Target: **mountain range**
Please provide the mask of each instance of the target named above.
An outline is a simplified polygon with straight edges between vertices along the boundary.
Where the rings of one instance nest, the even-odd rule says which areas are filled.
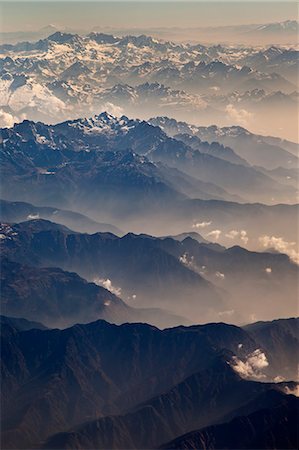
[[[99,232],[108,232],[119,235],[124,233],[114,225],[97,222],[81,214],[71,211],[67,211],[49,207],[35,206],[29,203],[21,202],[11,202],[0,199],[0,221],[4,223],[12,223],[23,222],[27,220],[40,219],[45,219],[65,226],[75,231],[90,233]]]
[[[216,126],[204,127],[199,127],[164,117],[159,117],[150,119],[149,123],[160,127],[170,136],[182,135],[186,134],[200,141],[205,141],[210,143],[217,142],[232,149],[242,158],[254,166],[262,166],[269,169],[280,167],[290,168],[296,165],[297,156],[296,151],[296,146],[292,147],[284,144],[284,142],[259,135],[255,135],[242,127],[235,126],[231,127],[225,127],[221,128]]]
[[[0,445],[2,449],[116,449],[206,449],[298,449],[299,344],[298,294],[298,91],[298,51],[295,40],[299,22],[289,20],[277,23],[196,28],[163,28],[156,27],[149,32],[140,25],[130,31],[94,27],[87,32],[49,25],[35,33],[0,33],[0,162],[1,190],[0,209],[1,293],[0,298],[1,396]],[[112,12],[119,15],[125,3]]]
[[[103,33],[93,32],[87,35],[81,35],[58,31],[36,42],[20,42],[16,44],[4,44],[0,46],[0,106],[4,109],[0,121],[11,125],[22,118],[49,123],[94,114],[101,110],[107,110],[113,114],[124,114],[147,119],[154,115],[172,115],[178,120],[193,120],[196,116],[198,124],[208,125],[213,121],[219,126],[246,125],[260,134],[277,134],[277,127],[283,136],[291,140],[297,140],[296,123],[292,117],[298,105],[298,96],[296,92],[298,57],[298,51],[291,46],[287,47],[275,46],[257,47],[222,45],[185,44],[156,39],[146,35],[135,36],[131,35],[119,37]],[[272,112],[273,104],[279,102],[281,113],[278,119]],[[263,93],[258,102],[256,92]],[[285,114],[290,118],[288,123],[284,118]],[[46,101],[47,108],[42,107]]]
[[[264,319],[269,316],[269,307],[273,318],[296,314],[296,287],[298,268],[285,254],[250,252],[237,246],[227,249],[210,243],[200,243],[188,236],[182,241],[170,238],[158,238],[142,234],[136,235],[130,233],[120,238],[110,233],[97,233],[92,235],[76,233],[60,225],[37,219],[13,225],[2,224],[0,231],[2,257],[26,266],[45,267],[59,267],[65,271],[75,272],[90,282],[102,285],[123,298],[129,305],[141,308],[162,308],[195,323],[209,321],[217,317],[220,321],[227,318],[240,324],[255,318]],[[136,320],[138,311],[130,311],[108,295],[107,291],[98,289],[94,284],[88,284],[77,276],[57,270],[23,268],[19,270],[12,265],[12,269],[4,270],[4,281],[3,310],[5,314],[37,321],[59,325],[60,321],[70,323],[79,318],[89,297],[90,308],[84,312],[84,322],[96,312],[104,318],[111,313],[110,320],[119,322]],[[155,319],[154,310],[150,322],[157,324],[177,324],[183,319],[167,314]],[[44,285],[48,285],[48,306],[44,305]],[[288,295],[288,306],[281,303],[281,295]],[[70,302],[77,296],[77,309]],[[72,307],[74,311],[74,317],[67,317]],[[23,285],[27,285],[25,297],[22,289]],[[28,271],[28,278],[21,274]],[[257,301],[262,295],[263,303]],[[104,310],[105,302],[110,304]],[[36,307],[44,309],[44,314]]]
[[[207,448],[219,449],[228,448],[233,449],[250,447],[255,448],[271,449],[276,448],[287,448],[291,449],[296,447],[298,441],[296,417],[298,409],[298,400],[292,397],[284,398],[280,395],[276,393],[271,393],[261,410],[256,411],[250,414],[238,417],[227,423],[210,426],[197,431],[194,431],[176,439],[169,443],[162,446],[163,449],[203,449]],[[271,403],[275,397],[275,404]]]
[[[221,25],[216,27],[206,26],[186,29],[177,27],[175,28],[165,28],[161,27],[149,28],[143,28],[139,26],[132,29],[123,27],[121,29],[113,27],[96,26],[92,28],[93,33],[101,34],[105,31],[112,32],[119,35],[126,35],[135,33],[135,35],[146,34],[150,34],[156,38],[173,39],[179,42],[185,39],[190,40],[200,39],[202,41],[209,43],[222,42],[240,44],[263,44],[268,45],[274,42],[281,44],[295,44],[298,30],[298,21],[289,19],[288,20],[266,23],[234,25],[235,26]],[[38,39],[45,39],[51,34],[60,31],[84,34],[82,29],[78,30],[67,27],[60,27],[51,23],[33,31],[24,31],[4,32],[0,33],[0,42],[4,44],[9,43],[25,41],[34,41]],[[90,33],[87,30],[86,34]]]
[[[37,122],[24,121],[11,128],[1,129],[1,176],[6,187],[4,200],[12,202],[19,201],[55,209],[39,211],[39,216],[59,222],[79,231],[111,231],[119,234],[119,227],[124,231],[143,232],[154,235],[179,234],[190,230],[200,224],[207,225],[205,238],[209,240],[213,237],[225,245],[232,243],[230,231],[240,236],[240,232],[247,234],[247,238],[234,243],[249,245],[251,249],[260,249],[260,240],[267,236],[281,239],[287,253],[296,259],[293,243],[296,239],[297,197],[294,166],[297,160],[291,143],[273,138],[263,138],[254,135],[241,128],[197,127],[163,117],[151,119],[150,123],[125,117],[117,118],[105,112],[90,119],[80,119],[50,126]],[[66,212],[61,209],[88,216],[91,220]],[[285,168],[272,169],[284,163]],[[29,207],[26,219],[32,213]],[[13,216],[5,221],[15,221]],[[273,206],[264,205],[257,202],[267,203]],[[280,202],[290,203],[283,206]]]
[[[127,305],[112,292],[120,293],[114,290],[109,279],[101,281],[103,285],[88,282],[80,277],[75,273],[69,273],[57,268],[40,268],[25,266],[3,258],[1,268],[1,312],[12,319],[21,317],[31,320],[41,322],[49,327],[65,328],[79,322],[87,323],[96,319],[104,319],[112,323],[139,322],[148,322],[160,327],[165,327],[181,323],[188,324],[188,320],[158,308],[134,308]],[[104,285],[111,290],[105,289]]]
[[[274,360],[277,352],[261,346],[248,330],[225,324],[211,324],[200,326],[174,328],[162,331],[145,324],[127,324],[117,327],[101,320],[87,325],[79,325],[63,330],[43,330],[37,329],[19,330],[11,325],[2,325],[2,394],[6,415],[2,424],[2,445],[6,448],[28,448],[34,446],[45,448],[155,448],[187,432],[234,419],[238,422],[245,411],[263,417],[265,408],[284,408],[285,413],[298,404],[296,398],[285,393],[294,391],[297,383],[289,382],[272,383],[270,374],[272,369],[267,359],[271,355]],[[250,361],[252,374],[240,377],[236,361]],[[259,427],[263,438],[266,429],[272,430],[280,416],[279,410],[277,415],[271,416],[274,423],[266,421]],[[212,430],[209,435],[217,437],[219,432]],[[255,359],[249,359],[253,352],[259,356]],[[293,433],[293,425],[288,428],[288,433]],[[280,327],[289,326],[286,320]],[[259,365],[259,357],[265,363]],[[251,424],[256,422],[250,416]]]

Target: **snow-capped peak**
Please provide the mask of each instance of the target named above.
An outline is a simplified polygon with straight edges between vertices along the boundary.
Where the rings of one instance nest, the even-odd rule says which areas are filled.
[[[140,121],[130,119],[125,116],[116,117],[111,114],[107,112],[103,112],[90,118],[86,118],[68,122],[68,126],[77,128],[81,130],[86,134],[95,133],[115,134],[122,133],[126,134],[130,129],[135,127]]]

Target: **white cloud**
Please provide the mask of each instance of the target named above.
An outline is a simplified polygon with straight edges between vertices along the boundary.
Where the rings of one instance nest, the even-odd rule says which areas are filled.
[[[121,289],[122,288],[113,286],[112,282],[109,278],[105,279],[104,279],[97,278],[92,281],[99,286],[101,286],[108,290],[112,293],[118,296],[122,295],[121,294]]]
[[[274,377],[273,381],[276,383],[279,383],[285,381],[285,378],[281,376],[278,376]]]
[[[196,267],[194,263],[194,256],[189,256],[188,253],[184,253],[183,255],[179,257],[179,261],[186,266],[194,270],[196,270]]]
[[[237,239],[237,238],[241,240],[245,245],[247,244],[249,239],[245,230],[237,231],[239,230],[231,230],[224,236],[232,240]]]
[[[264,378],[265,376],[262,371],[269,365],[267,358],[264,352],[263,353],[261,349],[257,349],[248,355],[244,361],[240,359],[235,356],[232,359],[231,367],[241,376],[245,378],[252,378],[257,379]]]
[[[215,273],[215,275],[216,277],[221,279],[221,280],[225,279],[225,275],[222,273],[218,271]]]
[[[210,221],[205,221],[201,222],[198,222],[192,225],[192,228],[204,228],[209,226],[213,223]]]
[[[299,397],[299,386],[298,384],[293,388],[289,388],[287,385],[284,390],[286,394],[291,395],[295,395],[293,396]]]
[[[100,108],[104,111],[116,117],[119,117],[123,115],[124,113],[124,111],[122,107],[112,104],[114,103],[107,102]]]
[[[3,128],[9,128],[13,127],[14,123],[16,123],[20,121],[21,120],[17,117],[0,109],[0,127]]]
[[[241,230],[240,235],[241,242],[242,240],[245,245],[247,244],[249,239],[247,235],[247,232],[245,230]]]
[[[236,230],[233,230],[229,231],[226,235],[225,233],[225,237],[229,238],[230,239],[235,239],[238,235],[239,237],[239,232]]]
[[[219,239],[222,232],[221,230],[214,230],[210,232],[207,235],[207,236],[212,238],[213,239],[217,240]]]
[[[27,217],[28,221],[29,220],[39,219],[40,217],[38,213],[36,214],[29,214]]]
[[[225,112],[228,114],[229,118],[233,120],[233,123],[238,124],[243,126],[247,126],[250,119],[252,118],[253,114],[249,112],[244,109],[236,109],[233,104],[228,104],[225,109]]]
[[[280,237],[264,235],[260,237],[259,236],[259,241],[263,248],[269,249],[271,248],[281,253],[287,254],[290,258],[291,260],[297,264],[299,264],[299,255],[298,250],[296,247],[296,242],[290,242],[286,241],[281,237]]]
[[[184,264],[186,264],[184,265],[188,264],[187,255],[187,253],[183,254],[181,257],[180,255],[179,261]]]

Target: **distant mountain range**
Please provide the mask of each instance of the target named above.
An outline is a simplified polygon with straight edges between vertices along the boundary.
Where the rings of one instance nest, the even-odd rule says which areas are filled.
[[[263,319],[269,316],[269,307],[273,318],[296,314],[296,287],[298,268],[286,255],[250,252],[237,246],[227,249],[216,244],[200,243],[188,236],[182,241],[170,238],[158,238],[130,233],[120,238],[110,233],[98,233],[91,235],[76,233],[62,226],[43,220],[31,220],[15,225],[3,224],[0,229],[2,257],[26,266],[47,267],[59,267],[64,270],[75,272],[89,281],[107,287],[131,305],[144,308],[162,308],[182,317],[173,317],[168,313],[156,317],[155,311],[130,311],[104,290],[87,283],[76,275],[50,269],[39,270],[25,267],[20,269],[8,261],[3,274],[4,291],[2,298],[4,313],[10,316],[23,317],[50,325],[62,326],[80,320],[88,322],[95,313],[100,318],[108,318],[114,322],[134,321],[139,317],[159,325],[176,324],[185,317],[192,323],[227,319],[240,323],[248,321],[253,317]],[[281,303],[281,295],[288,295],[288,305]],[[48,295],[44,301],[44,286],[48,286]],[[26,294],[22,290],[26,284]],[[24,277],[23,272],[31,275]],[[258,301],[262,296],[263,302]]]
[[[276,167],[293,167],[298,159],[297,154],[294,154],[296,150],[296,146],[291,151],[291,146],[286,145],[281,141],[258,135],[251,133],[242,127],[235,126],[222,128],[215,126],[203,127],[199,127],[164,117],[157,117],[149,120],[149,123],[158,126],[170,136],[174,137],[183,135],[187,135],[184,139],[188,142],[188,135],[190,143],[200,148],[200,141],[206,141],[211,143],[216,142],[228,147],[238,154],[240,158],[244,158],[251,164],[257,166],[263,166],[269,169]]]
[[[72,201],[70,195],[74,196],[74,187],[81,192],[76,194],[77,206],[82,201],[88,190],[88,203],[95,201],[94,195],[100,196],[100,191],[104,189],[106,197],[115,196],[114,190],[108,194],[107,189],[117,189],[124,183],[129,188],[134,178],[138,177],[131,187],[130,197],[142,194],[142,203],[145,199],[145,189],[150,202],[158,190],[162,196],[182,199],[192,193],[193,198],[234,200],[241,196],[251,201],[258,200],[270,203],[284,201],[288,203],[296,202],[296,191],[290,185],[281,183],[273,179],[273,174],[249,165],[246,160],[271,169],[278,166],[293,167],[298,158],[278,145],[270,145],[239,127],[220,129],[216,127],[202,128],[192,126],[166,118],[151,119],[150,123],[129,119],[124,116],[117,118],[106,113],[103,113],[90,119],[81,119],[50,126],[44,124],[25,121],[10,129],[1,129],[3,151],[1,155],[3,168],[2,173],[11,195],[20,200],[51,204],[51,198],[60,198],[61,204],[56,206],[72,208]],[[172,136],[179,133],[195,135],[198,139],[194,142],[186,136],[169,137],[164,131]],[[233,146],[235,150],[213,143],[214,139]],[[27,182],[26,195],[20,198],[20,184],[24,186]],[[129,191],[122,190],[117,194],[118,200]],[[137,197],[134,203],[138,209],[139,202]],[[63,188],[65,194],[55,194]],[[31,191],[32,187],[37,184],[39,188]],[[66,204],[65,197],[69,198]],[[107,179],[109,173],[109,184]]]
[[[123,35],[135,33],[140,34],[150,34],[160,38],[181,40],[188,37],[189,40],[195,39],[195,32],[197,32],[196,38],[202,41],[214,43],[222,42],[249,43],[270,44],[276,41],[278,43],[296,43],[296,34],[298,31],[298,22],[295,20],[285,20],[285,21],[262,24],[246,24],[233,26],[201,27],[187,30],[183,28],[165,28],[161,27],[157,28],[144,28],[134,27],[134,29],[114,29],[109,26],[109,32]],[[30,31],[26,31],[4,32],[0,33],[0,43],[11,43],[23,41],[34,41],[38,39],[43,39],[58,31],[77,33],[83,33],[83,30],[62,29],[53,24],[48,24],[38,30]],[[92,31],[95,33],[105,35],[100,31],[105,32],[107,28],[103,27],[94,27]]]
[[[159,40],[147,35],[118,37],[107,34],[95,32],[83,36],[66,32],[57,31],[49,36],[34,42],[23,42],[0,45],[0,105],[3,109],[2,122],[10,125],[24,118],[51,123],[64,119],[71,119],[104,110],[147,119],[154,115],[171,115],[178,119],[191,121],[195,116],[197,122],[207,126],[212,122],[224,126],[235,124],[247,126],[264,134],[277,134],[297,141],[296,124],[293,119],[287,123],[283,116],[293,116],[298,106],[298,97],[296,92],[298,57],[298,51],[291,47],[274,46],[262,48],[219,45],[185,44]],[[278,101],[277,96],[280,100],[281,116],[273,121],[271,105]],[[264,92],[258,103],[255,91]],[[245,95],[245,100],[238,103],[235,97],[242,99]],[[47,109],[43,107],[46,101]]]
[[[32,319],[51,327],[65,328],[79,322],[84,323],[90,322],[96,318],[104,319],[112,323],[139,322],[151,323],[161,327],[165,327],[180,323],[189,323],[186,319],[157,308],[139,309],[130,307],[114,294],[101,286],[87,282],[75,273],[66,272],[56,268],[36,268],[25,266],[3,258],[1,266],[1,312],[12,318],[24,317],[28,320]],[[110,287],[109,281],[102,280],[105,286]]]
[[[36,219],[45,219],[63,225],[76,231],[91,233],[98,232],[110,232],[119,235],[123,234],[123,232],[111,224],[99,223],[81,214],[71,211],[67,211],[49,207],[35,206],[29,203],[21,202],[11,202],[0,199],[0,221],[3,222],[13,223]]]
[[[251,423],[255,424],[258,417],[267,419],[260,421],[255,435],[243,435],[243,448],[251,448],[254,442],[259,443],[269,433],[273,442],[280,443],[277,427],[281,420],[281,414],[290,414],[297,405],[296,397],[284,393],[295,391],[296,383],[288,382],[273,383],[267,374],[271,369],[271,365],[253,365],[252,379],[241,378],[233,367],[236,359],[246,361],[257,348],[263,358],[276,358],[276,349],[263,348],[258,340],[248,331],[231,325],[217,324],[189,327],[180,327],[162,331],[145,324],[128,324],[117,326],[99,321],[86,325],[77,325],[62,331],[33,329],[22,331],[10,324],[2,324],[2,404],[6,412],[2,425],[2,447],[7,448],[28,448],[34,446],[45,448],[155,448],[192,430],[214,425],[214,429],[201,431],[203,436],[211,435],[215,439],[223,439],[222,427],[217,424],[234,420],[227,425],[238,443],[245,410]],[[294,442],[293,425],[289,424],[284,441],[288,446]],[[267,323],[265,333],[271,331],[271,324]],[[280,327],[288,326],[288,321],[284,321]]]
[[[164,117],[154,118],[149,122],[114,116],[104,113],[91,118],[64,122],[53,126],[26,121],[1,131],[1,177],[5,188],[4,201],[1,206],[1,217],[3,222],[16,222],[30,219],[43,218],[65,225],[73,230],[83,232],[110,231],[119,235],[124,231],[143,232],[153,235],[175,235],[190,231],[203,231],[205,239],[229,246],[236,244],[253,249],[267,249],[272,247],[263,244],[264,240],[274,243],[274,249],[289,254],[295,262],[298,258],[294,244],[297,238],[296,228],[297,218],[296,163],[295,149],[290,142],[257,136],[240,127],[219,128],[215,127],[198,127]],[[258,202],[267,203],[274,206],[267,206]],[[288,205],[276,204],[287,201]]]
[[[28,319],[20,318],[9,317],[7,316],[2,315],[1,314],[0,319],[1,326],[4,325],[8,325],[15,329],[19,331],[24,331],[34,329],[40,329],[44,330],[48,328],[44,326],[44,325],[38,322],[30,321],[26,320]]]
[[[207,44],[240,45],[254,45],[258,46],[265,45],[273,45],[273,43],[280,45],[297,45],[298,21],[294,20],[287,20],[277,22],[262,24],[223,25],[213,26],[183,27],[166,27],[144,28],[138,27],[133,30],[123,27],[113,29],[109,28],[109,32],[113,32],[118,35],[123,35],[130,34],[134,31],[135,34],[144,34],[151,35],[157,38],[167,39],[171,39],[177,42],[200,42]],[[105,31],[100,27],[95,27],[94,31]]]

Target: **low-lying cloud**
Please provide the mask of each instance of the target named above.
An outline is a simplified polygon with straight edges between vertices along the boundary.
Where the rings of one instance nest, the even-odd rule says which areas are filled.
[[[299,385],[297,385],[293,388],[291,388],[287,386],[285,387],[284,392],[289,395],[293,395],[297,397],[299,397]]]
[[[239,232],[235,230],[232,230],[230,231],[224,236],[230,239],[235,239],[239,234]]]
[[[32,220],[39,219],[40,217],[38,213],[34,214],[35,213],[32,213],[28,215],[27,218],[28,220]]]
[[[191,264],[190,263],[189,258],[187,253],[185,253],[181,256],[180,256],[179,260],[182,264],[187,265]]]
[[[230,230],[229,232],[225,234],[225,237],[232,240],[238,239],[239,240],[245,245],[247,244],[249,239],[246,230]]]
[[[298,249],[296,245],[296,242],[290,242],[286,241],[281,237],[272,236],[266,235],[262,235],[264,236],[259,237],[259,242],[261,246],[265,249],[273,249],[281,253],[287,254],[291,260],[297,264],[299,264],[299,256]]]
[[[124,109],[121,107],[112,103],[108,102],[103,105],[102,105],[101,109],[104,111],[106,111],[110,114],[115,116],[118,117],[122,116],[124,113]]]
[[[215,273],[215,275],[216,277],[222,280],[226,279],[225,278],[225,275],[222,273],[218,271]]]
[[[193,270],[194,271],[198,272],[198,268],[195,263],[194,260],[194,256],[190,256],[188,253],[184,253],[183,255],[179,257],[179,261],[187,267]]]
[[[209,237],[215,240],[219,240],[220,236],[222,233],[222,231],[220,230],[214,230],[210,232],[207,235],[207,237]]]
[[[232,359],[231,366],[241,377],[246,378],[260,379],[265,377],[265,373],[264,375],[262,370],[269,366],[267,358],[264,352],[260,349],[256,349],[256,350],[248,355],[244,361],[235,356]]]
[[[0,128],[10,128],[14,126],[14,124],[20,122],[20,118],[17,117],[7,112],[2,109],[0,109]]]
[[[233,122],[243,126],[247,126],[251,118],[252,120],[253,114],[249,112],[244,109],[236,109],[233,104],[228,104],[225,109],[225,111],[228,115],[229,118],[233,120]]]
[[[205,221],[201,222],[198,222],[192,225],[192,228],[204,228],[210,226],[212,223],[212,221]]]
[[[220,317],[229,317],[234,315],[235,314],[235,310],[233,309],[231,310],[227,310],[219,312],[218,315]]]
[[[121,294],[121,288],[119,287],[113,286],[112,281],[108,278],[106,279],[96,278],[92,281],[99,286],[101,286],[108,290],[112,293],[118,296],[122,295]]]

